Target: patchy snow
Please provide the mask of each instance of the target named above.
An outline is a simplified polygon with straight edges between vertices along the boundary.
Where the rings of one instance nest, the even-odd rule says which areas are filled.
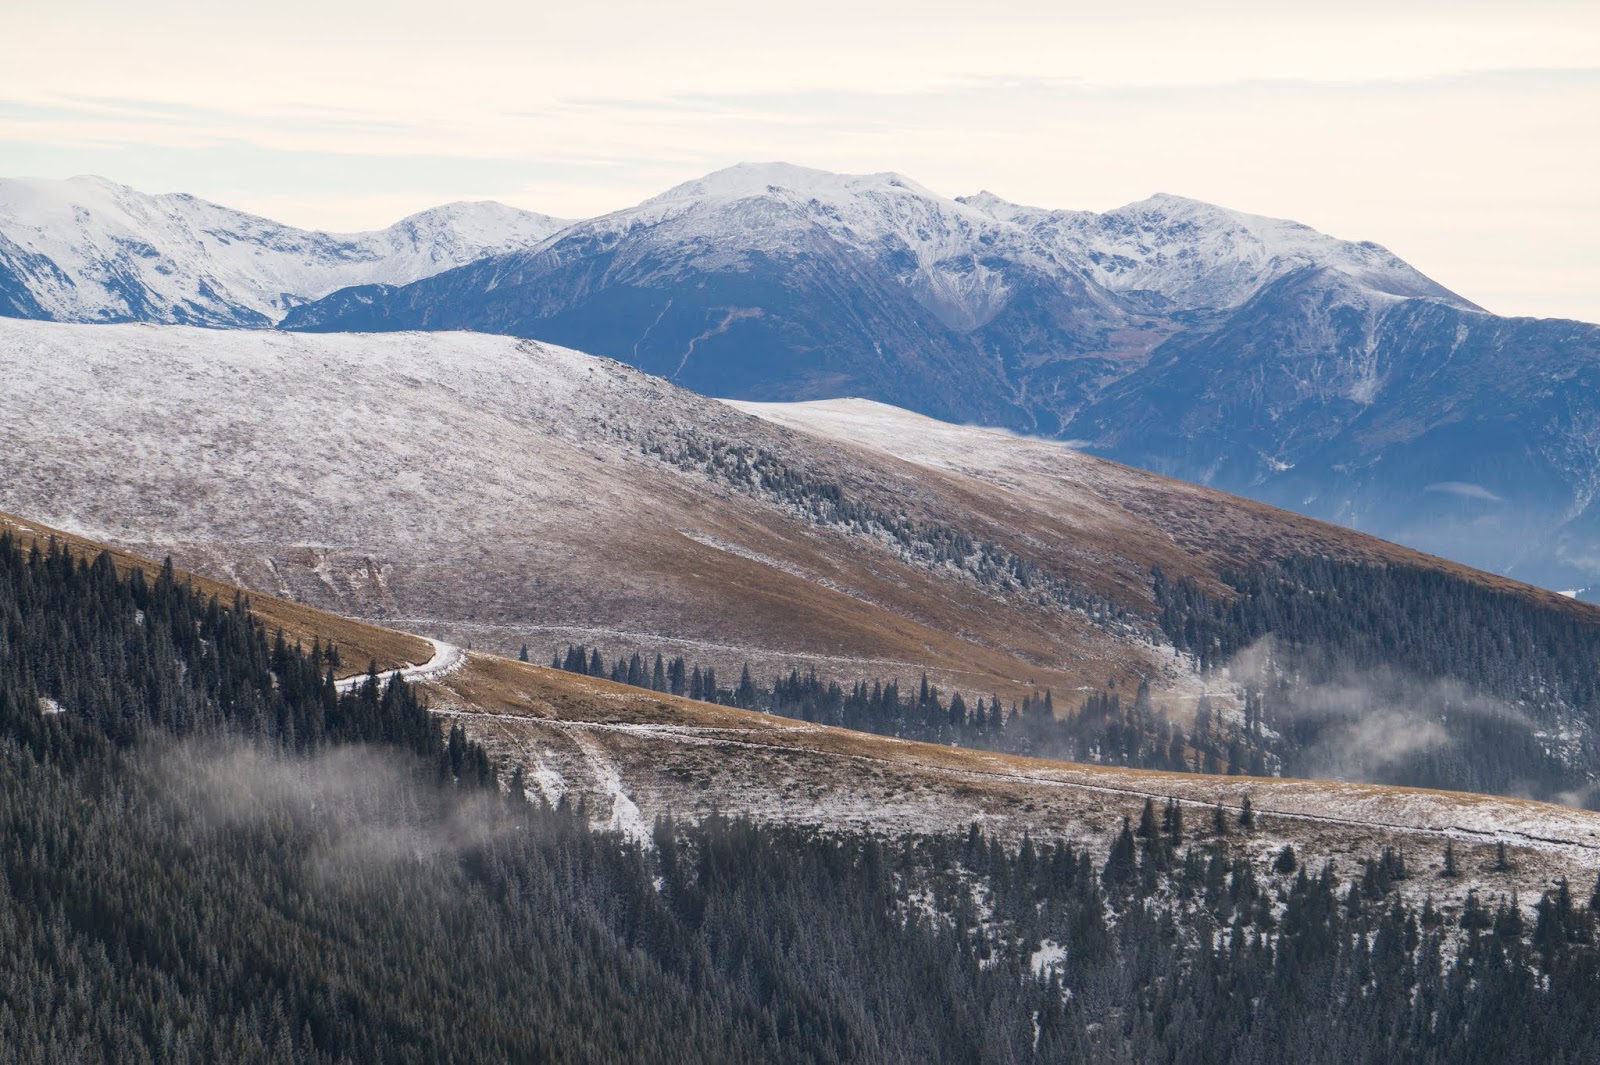
[[[1053,970],[1063,970],[1067,955],[1067,948],[1049,939],[1042,939],[1038,949],[1031,954],[1028,967],[1037,977],[1044,978]]]
[[[567,784],[563,775],[547,765],[536,751],[530,751],[532,763],[526,767],[526,774],[546,802],[552,806],[558,805],[567,790]]]
[[[972,823],[1015,846],[1027,834],[1035,845],[1066,840],[1101,860],[1125,817],[1137,817],[1146,800],[1186,806],[1187,839],[1201,849],[1220,844],[1270,878],[1272,863],[1286,842],[1313,873],[1331,860],[1341,881],[1360,876],[1361,862],[1392,846],[1404,851],[1410,876],[1395,889],[1419,908],[1428,897],[1447,911],[1460,905],[1468,889],[1477,887],[1487,905],[1516,893],[1527,908],[1561,875],[1586,885],[1600,869],[1600,814],[1516,799],[1358,784],[1145,772],[1038,761],[909,742],[625,691],[586,678],[535,670],[563,690],[562,705],[583,706],[585,691],[621,696],[581,711],[602,719],[550,718],[469,705],[470,673],[442,685],[455,699],[447,714],[492,751],[529,766],[528,751],[566,780],[570,800],[580,791],[597,821],[633,833],[661,814],[690,819],[732,810],[759,820],[895,836],[964,833]],[[1035,972],[1062,966],[1060,945],[1045,940],[1029,953]],[[1233,827],[1221,841],[1209,834],[1210,812],[1220,804]],[[1452,841],[1462,877],[1441,875],[1445,842]],[[1246,796],[1257,817],[1251,832],[1236,826]],[[532,703],[542,715],[554,709],[547,686]],[[1507,846],[1510,868],[1495,866],[1497,843]],[[913,898],[911,905],[934,917],[931,900]],[[973,899],[982,916],[988,904],[980,889]]]
[[[66,712],[66,708],[56,700],[48,696],[40,695],[38,699],[39,706],[41,714],[46,715],[52,715],[61,714]]]
[[[66,180],[0,179],[0,267],[18,275],[49,317],[64,321],[142,320],[217,325],[267,325],[277,322],[291,307],[350,285],[406,283],[490,255],[533,246],[568,223],[492,202],[447,204],[409,217],[383,230],[345,235],[301,230],[187,195],[149,195],[101,178],[84,176]]]
[[[610,815],[605,827],[619,832],[632,841],[645,846],[651,843],[651,827],[625,788],[621,774],[600,746],[580,730],[574,730],[572,734],[574,740],[587,759],[589,770],[601,796],[610,802]]]

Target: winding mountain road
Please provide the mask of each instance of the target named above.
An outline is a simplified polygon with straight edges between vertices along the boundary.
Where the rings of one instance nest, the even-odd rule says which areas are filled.
[[[466,657],[462,649],[452,644],[425,637],[419,637],[427,640],[434,648],[433,656],[426,663],[404,666],[395,671],[380,673],[381,678],[386,678],[398,672],[404,680],[411,682],[433,680],[453,672],[462,665]],[[355,689],[367,679],[367,674],[359,674],[335,682],[336,689],[341,692],[347,692]]]

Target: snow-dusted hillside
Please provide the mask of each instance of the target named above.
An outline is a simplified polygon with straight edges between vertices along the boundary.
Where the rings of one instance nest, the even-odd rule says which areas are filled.
[[[0,320],[0,453],[6,454],[0,509],[134,548],[277,594],[430,631],[458,643],[503,649],[581,639],[614,648],[677,647],[719,668],[806,661],[842,675],[965,671],[977,687],[1014,686],[1036,678],[1071,687],[1061,665],[1082,656],[1096,669],[1153,655],[1150,646],[1124,645],[1065,606],[1043,611],[1055,621],[1000,640],[1016,598],[873,531],[823,527],[737,473],[738,462],[764,452],[835,483],[847,480],[886,515],[919,515],[938,503],[940,485],[916,483],[903,469],[860,467],[856,459],[610,361],[543,344],[473,334],[310,335],[135,325],[87,326]],[[951,620],[987,616],[988,633],[956,635]]]
[[[533,246],[566,223],[492,202],[450,204],[417,214],[376,233],[334,234],[301,230],[185,195],[149,195],[93,176],[60,181],[0,178],[0,311],[63,321],[144,321],[222,326],[274,325],[290,308],[346,286],[372,283],[403,284],[490,255]]]
[[[1148,621],[1150,568],[1205,578],[1263,550],[1405,558],[1407,553],[1320,524],[1033,441],[964,430],[900,412],[897,437],[968,459],[935,463],[817,428],[789,429],[610,361],[547,345],[482,334],[314,335],[137,325],[91,326],[0,320],[1,510],[119,543],[276,594],[420,629],[463,645],[508,649],[582,639],[615,650],[676,647],[719,668],[809,661],[837,676],[911,675],[924,669],[975,690],[1101,684],[1111,672],[1149,673],[1172,691],[1190,691],[1186,664],[1161,649]],[[1004,576],[1021,568],[1035,573],[1026,591]],[[1134,611],[1127,623],[1107,623],[1107,607]],[[938,548],[965,537],[964,557]]]

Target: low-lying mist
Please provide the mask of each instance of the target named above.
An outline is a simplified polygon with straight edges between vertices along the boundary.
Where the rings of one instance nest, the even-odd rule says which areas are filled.
[[[1593,792],[1571,777],[1555,738],[1532,719],[1524,706],[1479,692],[1454,679],[1421,677],[1389,665],[1360,668],[1329,660],[1314,649],[1284,648],[1268,637],[1237,654],[1226,666],[1229,679],[1262,701],[1266,728],[1278,734],[1285,775],[1485,791],[1553,800],[1573,805],[1591,805]]]
[[[498,795],[433,788],[422,778],[426,770],[417,760],[388,750],[362,746],[337,746],[313,755],[289,755],[262,745],[237,741],[191,741],[156,745],[135,756],[147,786],[164,806],[175,827],[197,838],[265,832],[299,839],[308,879],[359,884],[363,876],[390,866],[437,866],[506,836],[517,822],[504,818]]]

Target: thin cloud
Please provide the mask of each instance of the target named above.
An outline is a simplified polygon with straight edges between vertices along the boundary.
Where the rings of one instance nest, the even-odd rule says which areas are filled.
[[[1424,489],[1425,492],[1453,495],[1462,498],[1479,500],[1498,503],[1504,502],[1504,498],[1475,483],[1455,481],[1429,483]]]

